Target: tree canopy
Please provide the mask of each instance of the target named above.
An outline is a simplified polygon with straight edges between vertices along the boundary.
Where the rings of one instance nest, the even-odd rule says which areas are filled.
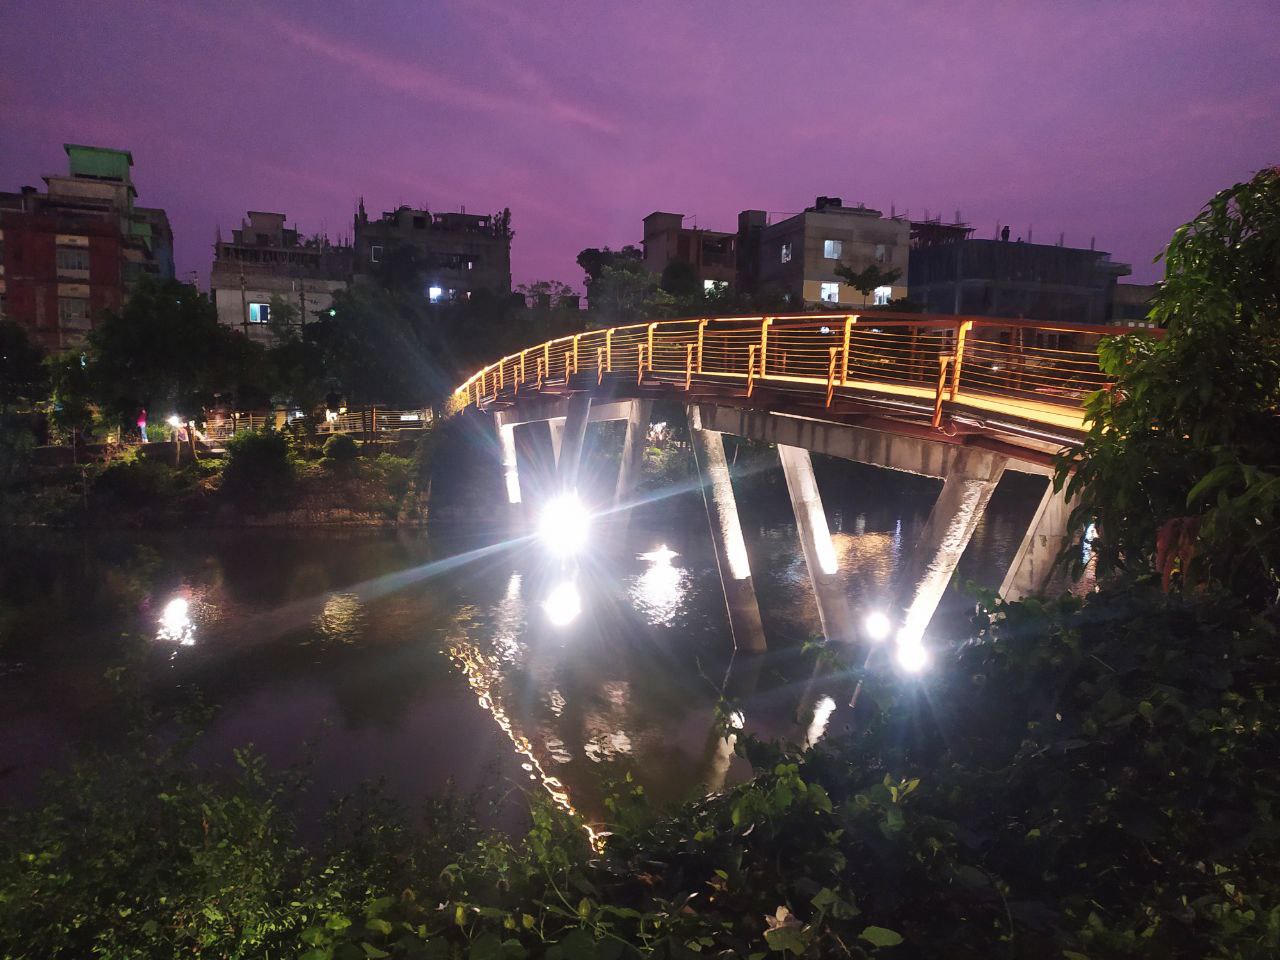
[[[1116,384],[1087,400],[1088,435],[1061,463],[1058,480],[1080,498],[1077,521],[1097,520],[1101,535],[1095,546],[1103,569],[1159,572],[1167,586],[1177,579],[1189,587],[1216,580],[1260,597],[1275,598],[1280,579],[1280,173],[1274,167],[1217,194],[1194,220],[1178,229],[1163,256],[1166,272],[1149,316],[1166,331],[1162,341],[1138,335],[1108,338],[1099,350],[1102,369]]]

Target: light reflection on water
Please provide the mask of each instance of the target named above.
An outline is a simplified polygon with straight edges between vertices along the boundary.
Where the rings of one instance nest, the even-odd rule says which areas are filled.
[[[445,756],[497,729],[513,775],[536,785],[564,809],[598,815],[602,779],[630,769],[651,795],[671,799],[722,786],[738,775],[732,740],[713,733],[714,711],[731,652],[724,633],[725,608],[703,515],[656,510],[631,524],[628,543],[573,580],[575,614],[559,628],[543,604],[557,589],[557,578],[518,551],[480,551],[481,560],[460,566],[440,562],[452,552],[398,536],[331,541],[319,534],[290,538],[235,535],[158,543],[154,569],[138,578],[147,638],[194,648],[158,683],[199,682],[224,709],[216,736],[261,742],[276,730],[299,731],[298,743],[326,721],[333,721],[324,785],[349,790],[343,775],[364,776],[349,759],[371,743],[405,743],[383,763],[422,772],[405,790],[468,772],[441,766]],[[809,711],[797,703],[812,668],[796,654],[801,641],[817,632],[817,617],[793,526],[744,504],[744,533],[771,647],[761,679],[735,694],[754,734],[813,742],[841,725],[850,690],[813,690]],[[832,541],[843,589],[865,612],[877,607],[928,511],[842,509],[831,518]],[[57,696],[77,674],[93,682],[118,654],[84,641],[50,671],[48,693],[42,696],[30,670],[0,689],[0,760],[30,761],[22,750],[7,752],[6,731],[26,720],[17,704],[70,704],[75,698]],[[967,561],[956,580],[975,574],[996,583],[1026,519],[1004,517],[999,506],[974,536],[990,562]],[[68,636],[100,636],[105,615],[96,610]],[[7,697],[15,682],[32,683],[26,698]],[[104,583],[99,570],[85,568],[85,583]],[[1040,494],[1036,492],[1017,508],[1028,516]],[[445,572],[424,578],[414,573],[434,564]],[[86,722],[73,736],[93,737],[93,725]],[[796,727],[798,713],[810,713],[812,720]],[[68,580],[68,592],[86,589]],[[308,697],[293,695],[305,683]]]

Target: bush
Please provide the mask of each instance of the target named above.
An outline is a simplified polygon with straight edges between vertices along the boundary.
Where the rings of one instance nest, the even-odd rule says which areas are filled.
[[[227,443],[227,461],[224,473],[224,483],[231,488],[242,490],[258,487],[275,488],[290,483],[294,476],[294,463],[290,453],[288,439],[282,434],[272,431],[243,431],[234,435]]]
[[[96,478],[93,488],[96,495],[112,498],[130,506],[141,506],[166,500],[182,487],[187,476],[183,471],[158,460],[134,456],[130,456],[112,461]]]
[[[323,446],[323,452],[322,465],[329,469],[350,469],[360,455],[361,445],[350,436],[345,434],[335,434],[326,440]]]

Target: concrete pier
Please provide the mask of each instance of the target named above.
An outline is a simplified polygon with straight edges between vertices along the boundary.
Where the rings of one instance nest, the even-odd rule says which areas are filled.
[[[562,490],[572,490],[576,488],[579,470],[592,401],[590,394],[578,393],[569,398],[563,429],[563,438],[557,446],[557,479]],[[555,435],[555,426],[553,422],[553,440]]]
[[[518,466],[514,424],[505,423],[502,416],[500,412],[493,417],[498,438],[504,482],[508,503],[514,505],[522,503],[522,494]]]
[[[953,448],[944,475],[943,487],[931,511],[916,547],[908,558],[895,591],[901,617],[897,637],[899,644],[917,643],[923,635],[966,547],[1006,466],[1006,458],[984,451],[963,447]]]
[[[1011,601],[1042,592],[1047,587],[1059,556],[1067,544],[1071,532],[1068,521],[1076,502],[1067,500],[1065,491],[1055,491],[1051,480],[1024,535],[999,591],[1003,598]]]
[[[809,451],[800,447],[777,445],[778,452],[796,520],[798,534],[803,550],[824,635],[829,641],[852,642],[855,637],[852,617],[847,600],[837,581],[838,565],[815,476]]]
[[[753,584],[736,502],[732,487],[721,433],[702,429],[698,407],[690,406],[688,411],[691,439],[709,521],[735,649],[747,652],[764,652],[767,648]]]
[[[626,421],[625,434],[614,498],[614,506],[615,510],[628,503],[640,473],[653,401],[645,399],[630,400],[630,407]]]

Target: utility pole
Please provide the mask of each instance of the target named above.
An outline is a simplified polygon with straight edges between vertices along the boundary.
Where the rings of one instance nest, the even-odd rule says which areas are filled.
[[[243,266],[241,266],[239,279],[242,303],[242,328],[245,336],[249,337],[246,283],[243,271]]]

